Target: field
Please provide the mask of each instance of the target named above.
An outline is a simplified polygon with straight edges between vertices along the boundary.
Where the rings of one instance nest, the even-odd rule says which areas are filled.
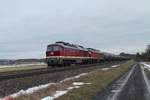
[[[23,65],[19,65],[5,66],[0,66],[0,73],[5,72],[9,72],[18,71],[29,70],[36,69],[45,68],[48,66],[45,64],[26,64],[28,65],[24,64],[25,65],[21,64]]]
[[[23,95],[16,98],[16,100],[39,100],[44,97],[48,96],[52,96],[52,98],[54,94],[58,92],[56,91],[67,91],[67,90],[69,87],[73,87],[73,85],[75,82],[84,83],[90,83],[88,84],[83,85],[79,88],[75,88],[71,90],[69,90],[68,93],[58,98],[54,98],[57,100],[91,100],[93,96],[94,96],[99,92],[101,91],[112,82],[117,79],[122,75],[128,71],[133,63],[135,63],[132,61],[128,61],[130,62],[127,62],[118,66],[111,66],[107,68],[100,68],[93,71],[92,71],[86,75],[79,78],[68,80],[58,83],[51,85],[48,88],[40,90],[32,94],[28,95]]]

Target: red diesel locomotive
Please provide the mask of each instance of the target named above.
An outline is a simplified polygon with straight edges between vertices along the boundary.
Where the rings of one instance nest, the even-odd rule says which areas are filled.
[[[62,66],[60,65],[67,66],[65,65],[69,66],[71,64],[84,64],[95,63],[99,62],[104,59],[104,57],[103,53],[102,53],[98,50],[97,50],[90,48],[84,48],[83,46],[71,44],[69,43],[63,42],[59,41],[61,42],[57,42],[53,44],[51,44],[47,46],[46,57],[46,61],[49,67],[50,66]]]
[[[50,66],[69,66],[71,64],[87,64],[98,63],[104,61],[112,61],[123,60],[127,60],[131,58],[129,58],[117,55],[111,54],[112,53],[101,52],[98,50],[91,48],[85,48],[82,46],[68,43],[59,41],[60,42],[57,42],[53,44],[51,44],[47,46],[46,57],[46,61],[49,67]]]

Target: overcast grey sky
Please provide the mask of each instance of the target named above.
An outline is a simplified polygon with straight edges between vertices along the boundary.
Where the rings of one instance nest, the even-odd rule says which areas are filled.
[[[133,53],[144,50],[147,44],[150,44],[150,0],[0,0],[0,59],[7,58],[13,59],[22,58],[40,58],[45,57],[45,52],[47,44],[53,43],[60,40],[78,44],[80,44],[86,47],[91,47],[110,52],[115,53],[123,52]]]

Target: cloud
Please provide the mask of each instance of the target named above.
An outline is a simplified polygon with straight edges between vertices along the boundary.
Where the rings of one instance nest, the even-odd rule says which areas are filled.
[[[91,47],[110,52],[117,53],[124,51],[133,53],[144,50],[145,46],[150,43],[150,39],[147,37],[150,37],[149,30],[150,23],[149,19],[150,15],[150,7],[149,5],[150,1],[146,0],[122,0],[124,1],[116,0],[62,0],[21,0],[23,1],[15,0],[12,1],[8,0],[0,1],[0,58],[37,58],[45,57],[43,52],[45,52],[46,45],[60,40],[78,44],[80,44],[86,47]]]

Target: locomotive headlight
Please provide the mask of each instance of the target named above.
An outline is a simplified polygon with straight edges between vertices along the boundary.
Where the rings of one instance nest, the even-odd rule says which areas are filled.
[[[52,55],[54,55],[54,52],[49,53]]]

